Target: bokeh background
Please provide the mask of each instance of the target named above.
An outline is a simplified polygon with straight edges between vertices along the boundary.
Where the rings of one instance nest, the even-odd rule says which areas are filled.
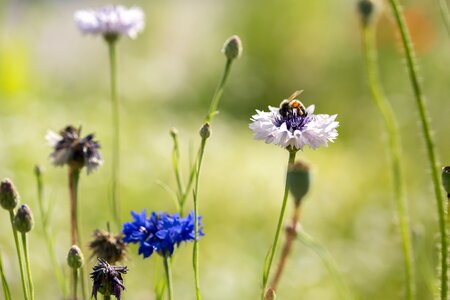
[[[206,151],[199,195],[206,235],[201,242],[200,263],[202,291],[205,299],[254,299],[258,298],[263,260],[273,238],[283,190],[287,151],[253,140],[248,124],[253,111],[275,105],[299,88],[305,90],[301,100],[307,105],[315,104],[317,113],[338,114],[340,137],[328,148],[302,151],[297,157],[313,165],[313,186],[303,206],[302,227],[324,245],[334,258],[344,280],[357,299],[401,299],[403,278],[402,257],[391,189],[386,147],[386,135],[378,113],[371,101],[364,72],[359,23],[355,9],[355,0],[336,1],[252,0],[124,1],[120,4],[141,6],[146,14],[146,29],[136,40],[122,39],[118,45],[119,90],[122,116],[122,180],[121,184],[122,220],[130,220],[130,210],[176,211],[170,195],[155,182],[162,181],[175,189],[171,160],[170,127],[176,127],[180,132],[183,167],[187,170],[190,149],[198,146],[198,131],[223,68],[225,60],[220,50],[227,36],[238,33],[244,44],[243,58],[235,62]],[[107,48],[102,38],[81,35],[73,23],[74,10],[109,4],[105,1],[2,0],[0,4],[0,177],[13,179],[25,202],[31,206],[37,220],[31,239],[31,257],[37,299],[63,299],[52,271],[40,225],[33,168],[36,163],[44,167],[46,198],[52,209],[52,229],[59,261],[63,266],[70,246],[68,212],[67,170],[51,166],[48,158],[50,150],[44,138],[47,130],[58,130],[69,124],[82,125],[85,133],[94,132],[101,143],[106,166],[90,176],[82,175],[80,186],[83,238],[87,242],[94,228],[106,229],[106,222],[111,219],[108,196],[111,167],[111,126]],[[416,109],[406,71],[399,39],[389,10],[386,6],[378,24],[378,46],[383,82],[398,119],[402,136],[404,169],[414,238],[419,299],[431,299],[436,288],[433,278],[437,261],[435,247],[437,227],[434,198]],[[437,1],[402,1],[418,52],[421,74],[442,165],[450,164],[449,114],[450,42],[441,21]],[[298,241],[294,248],[279,289],[279,299],[340,299],[333,279],[316,254]],[[137,247],[130,247],[125,299],[153,299],[153,287],[162,270],[158,256],[144,260],[137,256]],[[7,211],[0,213],[0,249],[15,299],[22,297],[15,253]],[[194,299],[193,273],[191,266],[192,245],[181,245],[173,268],[176,299]]]

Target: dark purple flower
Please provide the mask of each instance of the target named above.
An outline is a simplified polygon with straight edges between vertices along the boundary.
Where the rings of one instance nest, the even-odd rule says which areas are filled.
[[[98,257],[98,264],[93,267],[93,272],[89,275],[93,281],[92,296],[97,300],[97,292],[105,296],[115,296],[119,300],[120,300],[122,291],[126,289],[123,284],[122,274],[126,274],[128,270],[126,266],[112,266],[102,259]]]

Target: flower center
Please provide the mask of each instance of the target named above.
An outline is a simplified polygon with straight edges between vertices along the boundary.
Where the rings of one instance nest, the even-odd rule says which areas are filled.
[[[306,113],[302,115],[300,115],[294,110],[295,111],[290,111],[283,115],[280,114],[276,115],[273,122],[275,126],[279,127],[284,123],[285,123],[288,130],[292,132],[296,130],[302,130],[307,123],[311,120],[311,117]]]

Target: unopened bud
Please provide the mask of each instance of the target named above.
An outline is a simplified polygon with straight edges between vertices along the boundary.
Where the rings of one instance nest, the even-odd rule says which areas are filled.
[[[211,130],[210,125],[209,123],[205,123],[201,128],[199,133],[202,139],[207,139],[209,138],[211,134]]]
[[[14,223],[15,227],[18,231],[22,233],[26,233],[32,230],[34,223],[32,212],[30,208],[26,205],[24,204],[19,207],[19,208],[14,218]]]
[[[8,179],[4,179],[0,184],[0,204],[4,209],[9,210],[13,210],[18,204],[20,200],[20,197],[12,181]]]
[[[84,258],[82,253],[79,247],[75,245],[73,245],[70,249],[68,253],[67,260],[67,262],[70,268],[74,269],[78,269],[81,268],[84,262]]]
[[[233,60],[240,57],[242,53],[242,44],[240,39],[237,35],[233,35],[225,41],[222,51],[229,60]]]
[[[442,169],[442,184],[445,190],[450,197],[450,166],[447,166]]]
[[[40,177],[42,175],[43,171],[41,167],[39,165],[35,165],[34,170],[35,175],[38,177]]]
[[[273,288],[269,288],[266,292],[264,298],[264,300],[275,300],[276,298],[276,294],[274,289]]]
[[[176,128],[172,127],[170,131],[170,136],[171,134],[172,138],[176,138],[174,137],[178,136],[178,130]]]
[[[360,15],[361,19],[363,25],[366,26],[370,25],[374,18],[375,12],[377,8],[376,7],[376,3],[375,5],[374,0],[360,0],[357,5],[357,9]]]
[[[287,176],[287,180],[290,191],[294,197],[295,205],[299,206],[302,199],[308,193],[310,184],[310,167],[305,163],[299,161],[289,166]]]

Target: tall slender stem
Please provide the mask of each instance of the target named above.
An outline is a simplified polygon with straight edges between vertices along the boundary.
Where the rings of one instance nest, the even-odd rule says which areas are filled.
[[[168,298],[169,300],[173,300],[173,290],[172,277],[170,261],[170,257],[166,256],[164,256],[164,267],[165,271],[166,279],[168,290]]]
[[[199,300],[201,299],[200,287],[199,272],[199,246],[198,217],[199,213],[198,212],[198,193],[200,173],[204,152],[206,144],[206,138],[202,138],[198,156],[198,161],[196,171],[195,181],[195,185],[193,193],[194,205],[194,226],[195,236],[193,254],[193,265],[195,281],[196,299]]]
[[[277,286],[280,280],[288,257],[291,251],[293,243],[297,236],[298,224],[300,216],[300,206],[296,206],[294,212],[291,222],[290,226],[286,227],[286,239],[278,265],[274,276],[271,282],[270,287],[274,292],[277,290]]]
[[[283,222],[289,194],[289,189],[287,175],[285,185],[283,200],[274,239],[272,246],[269,251],[268,257],[264,266],[263,273],[263,278],[261,296],[261,300],[264,300],[266,288],[273,260],[276,252],[280,234]],[[289,157],[287,166],[289,167],[290,164],[294,163],[296,154],[296,150],[291,150],[293,151],[289,151]]]
[[[24,254],[26,266],[27,275],[28,283],[29,288],[30,300],[34,300],[34,289],[32,277],[31,272],[30,261],[29,256],[28,245],[28,241],[27,234],[25,233],[21,233],[22,241],[22,243]]]
[[[73,270],[72,268],[73,284],[73,292],[72,290],[73,295],[73,299],[76,300],[77,300],[77,295],[78,279],[78,269],[74,268]]]
[[[0,273],[2,284],[3,291],[5,298],[5,300],[11,300],[11,295],[9,287],[4,271],[3,267],[2,258],[0,254]]]
[[[111,296],[106,296],[105,294],[104,299],[105,300],[110,300],[111,298]]]
[[[371,24],[363,27],[363,45],[367,77],[373,100],[381,114],[387,130],[389,138],[389,151],[395,200],[400,232],[402,240],[402,245],[406,285],[406,299],[413,299],[415,292],[414,258],[411,240],[411,233],[408,212],[408,206],[405,191],[405,186],[401,166],[401,152],[400,137],[397,124],[396,119],[391,106],[384,94],[378,72],[377,65],[377,55],[375,45],[375,27]]]
[[[71,232],[72,238],[72,245],[80,245],[81,248],[83,244],[81,238],[79,216],[78,193],[78,189],[80,170],[76,168],[69,168],[69,184],[71,204],[71,222],[72,228]],[[81,267],[80,270],[81,283],[82,293],[83,299],[87,299],[86,292],[86,286],[84,272],[84,267]]]
[[[450,13],[449,8],[447,2],[447,0],[439,0],[439,3],[441,15],[444,23],[444,25],[449,36],[450,36]]]
[[[65,279],[59,266],[56,257],[53,240],[49,232],[48,223],[48,212],[44,208],[44,187],[42,175],[40,170],[35,172],[36,176],[37,184],[37,195],[41,220],[43,231],[44,237],[47,247],[53,269],[56,278],[60,287],[60,288],[64,298],[67,293],[66,288]]]
[[[22,286],[24,297],[25,300],[29,299],[28,293],[25,281],[24,270],[23,261],[18,238],[18,234],[14,224],[14,214],[13,210],[9,210],[10,218],[10,222],[11,222],[14,239],[18,258],[19,264],[20,273]]]
[[[225,84],[228,78],[233,60],[227,58],[226,62],[223,75],[217,87],[211,102],[209,111],[205,119],[205,122],[209,122],[210,123],[215,114],[216,114],[219,103],[220,100],[223,93]]]
[[[112,214],[117,227],[120,227],[120,205],[119,194],[120,172],[120,109],[119,100],[117,96],[117,78],[116,55],[116,39],[110,39],[112,40],[107,40],[109,53],[110,73],[110,81],[112,108],[113,147],[112,166],[112,177],[111,181],[112,187],[112,195],[111,202]]]
[[[415,95],[416,103],[419,113],[423,135],[425,140],[427,152],[437,205],[437,209],[440,234],[441,265],[440,272],[441,272],[440,293],[441,300],[447,300],[448,290],[448,243],[446,229],[446,215],[444,199],[441,189],[440,180],[440,173],[438,167],[438,161],[431,129],[430,120],[426,109],[424,95],[419,80],[415,55],[410,37],[401,8],[397,0],[389,0],[394,13],[397,25],[400,31],[405,53],[410,78],[413,90]]]

